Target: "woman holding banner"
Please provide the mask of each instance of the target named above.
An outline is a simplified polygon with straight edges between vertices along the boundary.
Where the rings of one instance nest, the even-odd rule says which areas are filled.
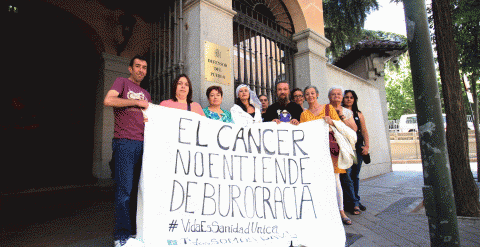
[[[204,112],[201,107],[198,103],[192,101],[192,96],[193,94],[192,89],[192,85],[190,80],[186,74],[180,74],[174,81],[171,88],[171,99],[162,101],[159,106],[162,106],[191,111],[199,114],[205,116]]]
[[[231,108],[231,112],[233,120],[236,124],[246,125],[256,123],[262,123],[262,118],[261,111],[262,107],[259,99],[254,91],[250,89],[246,84],[242,84],[237,87],[236,92],[237,98],[235,102],[235,105]]]
[[[223,91],[221,87],[220,86],[216,86],[214,85],[209,87],[206,92],[206,96],[207,96],[209,102],[209,106],[204,108],[203,109],[204,112],[206,117],[212,119],[217,120],[221,120],[222,122],[229,123],[233,123],[232,117],[231,113],[227,110],[223,109],[220,107],[222,103],[223,97]]]
[[[307,110],[303,111],[300,118],[300,123],[321,119],[324,119],[327,124],[334,126],[333,120],[341,120],[336,111],[334,107],[329,104],[321,105],[317,101],[319,94],[318,89],[314,86],[307,86],[304,91],[304,95],[307,102],[309,106]],[[330,148],[331,156],[334,167],[335,179],[336,181],[337,199],[339,209],[343,224],[351,225],[352,221],[348,218],[344,211],[343,202],[343,193],[340,181],[340,173],[345,173],[345,170],[338,168],[338,157],[339,153],[338,144],[336,149]],[[332,140],[333,134],[331,127],[329,127],[330,140]]]

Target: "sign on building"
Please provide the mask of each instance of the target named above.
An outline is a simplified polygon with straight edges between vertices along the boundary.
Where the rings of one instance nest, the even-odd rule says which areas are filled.
[[[219,83],[221,84],[230,85],[231,81],[231,71],[230,50],[226,47],[206,41],[205,42],[205,80],[211,82]]]

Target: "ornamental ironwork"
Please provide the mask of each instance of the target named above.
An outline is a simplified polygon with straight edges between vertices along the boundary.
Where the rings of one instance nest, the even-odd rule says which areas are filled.
[[[259,95],[266,95],[270,102],[276,99],[275,84],[280,81],[286,81],[290,84],[290,88],[293,89],[295,85],[294,66],[294,55],[297,51],[296,44],[293,40],[294,28],[292,20],[284,3],[280,0],[266,0],[260,1],[238,0],[232,1],[233,8],[237,13],[234,17],[233,29],[234,57],[234,76],[235,86],[242,84],[248,85]]]

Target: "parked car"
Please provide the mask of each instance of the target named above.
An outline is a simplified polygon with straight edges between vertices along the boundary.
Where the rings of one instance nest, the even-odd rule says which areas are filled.
[[[468,130],[474,130],[474,126],[473,122],[467,122],[467,126]]]
[[[414,132],[418,131],[417,119],[417,115],[415,114],[408,114],[400,116],[400,120],[398,125],[399,127],[399,132],[402,133],[410,132]],[[444,125],[444,128],[446,128],[446,115],[442,113]],[[472,127],[473,129],[473,124]]]

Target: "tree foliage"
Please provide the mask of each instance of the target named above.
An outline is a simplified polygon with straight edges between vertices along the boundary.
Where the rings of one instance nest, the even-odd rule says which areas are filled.
[[[464,99],[460,82],[459,69],[473,73],[480,70],[479,64],[474,62],[479,59],[478,45],[474,45],[478,38],[478,32],[474,27],[478,27],[480,15],[478,0],[432,0],[432,6],[427,6],[428,19],[430,28],[435,30],[432,34],[432,42],[437,52],[442,85],[441,89],[444,97],[443,104],[449,125],[447,125],[447,145],[451,167],[452,181],[458,215],[479,217],[480,213],[480,207],[478,189],[474,182],[468,162],[468,139],[465,122],[460,121],[465,118]],[[402,2],[402,0],[392,0],[392,2]],[[475,85],[471,89],[476,92]]]
[[[376,30],[378,31],[370,30],[366,30],[364,29],[362,33],[362,39],[375,40],[388,40],[401,42],[402,45],[407,45],[407,37],[403,35],[395,33],[382,31]]]
[[[411,114],[415,113],[415,106],[411,73],[410,64],[408,53],[405,53],[400,56],[398,65],[394,65],[391,63],[387,63],[385,70],[385,85],[387,102],[388,114],[388,119],[400,119],[400,116],[406,114]]]
[[[477,0],[464,0],[460,1],[456,0],[454,3],[453,17],[455,40],[459,54],[459,60],[460,68],[465,75],[467,75],[471,85],[471,91],[474,99],[473,110],[475,131],[476,143],[476,149],[477,157],[480,157],[480,131],[478,127],[480,123],[479,116],[477,82],[480,75],[480,2]],[[477,160],[477,167],[480,171],[480,160]],[[478,181],[480,181],[480,177],[476,177]]]
[[[459,59],[460,67],[463,73],[474,74],[473,79],[477,80],[480,72],[480,2],[477,0],[466,0],[458,1],[454,1],[454,9],[452,13],[452,16],[454,24],[455,40],[459,54]]]
[[[379,6],[377,0],[324,0],[323,5],[325,28],[325,37],[331,41],[330,47],[327,50],[327,54],[332,58],[337,58],[352,46],[362,39],[362,30],[367,16],[371,11],[378,10]]]
[[[392,62],[388,62],[385,67],[385,85],[389,120],[400,119],[400,116],[406,114],[415,114],[415,105],[411,71],[409,54],[406,52],[399,57],[399,63],[394,65]],[[437,82],[439,90],[441,91],[441,83],[438,68],[437,70]],[[443,94],[439,94],[442,107],[442,112],[444,112]]]
[[[435,38],[442,85],[442,90],[444,97],[445,110],[447,117],[447,128],[446,137],[450,163],[453,188],[456,203],[457,215],[464,216],[472,216],[476,217],[480,216],[479,190],[475,183],[469,166],[468,149],[468,139],[465,113],[460,80],[458,57],[456,42],[454,39],[455,34],[452,13],[453,7],[450,0],[432,0],[432,9],[435,32]]]

